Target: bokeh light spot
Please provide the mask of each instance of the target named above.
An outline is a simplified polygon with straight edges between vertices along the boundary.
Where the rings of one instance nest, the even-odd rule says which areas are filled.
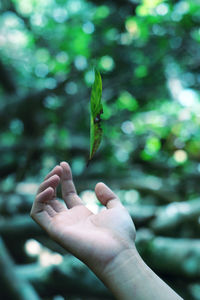
[[[187,160],[188,156],[186,152],[187,151],[181,150],[177,150],[175,151],[173,156],[175,161],[178,163],[183,163]]]
[[[43,63],[39,64],[37,64],[35,68],[35,75],[38,77],[45,78],[49,71],[48,65],[47,65]]]
[[[66,9],[58,7],[59,8],[55,8],[53,12],[53,17],[56,22],[61,23],[65,22],[68,18],[68,13]]]
[[[84,78],[87,84],[89,85],[93,83],[94,82],[95,74],[94,76],[94,71],[92,70],[90,70],[86,72],[84,76]]]
[[[89,21],[87,21],[87,22],[83,24],[82,28],[85,33],[88,34],[92,34],[93,33],[95,28],[93,23]]]
[[[137,22],[136,22],[134,17],[130,17],[126,20],[125,25],[125,26],[127,30],[130,34],[136,38],[138,38],[140,34],[140,30],[138,26]]]
[[[19,119],[14,119],[10,122],[10,126],[9,126],[11,131],[15,134],[20,134],[22,133],[24,129],[24,125],[22,121]]]
[[[163,16],[167,14],[169,10],[168,4],[166,3],[163,3],[159,4],[156,8],[157,15],[158,14],[160,15]]]
[[[26,253],[30,256],[35,256],[39,255],[39,254],[41,250],[41,246],[39,242],[33,239],[30,239],[26,241],[25,245],[25,249]]]
[[[122,91],[120,94],[119,98],[117,100],[117,107],[120,109],[126,109],[130,111],[134,111],[138,108],[138,104],[137,101],[134,96],[133,96],[127,91]]]
[[[131,134],[134,130],[134,126],[132,122],[128,120],[128,121],[123,122],[121,126],[122,131],[126,134]]]
[[[114,70],[113,69],[115,65],[113,58],[110,56],[106,55],[106,56],[101,57],[100,62],[100,66],[103,70],[108,71]]]
[[[65,90],[67,94],[72,95],[76,94],[78,89],[77,86],[78,85],[74,82],[72,81],[68,83],[67,83],[65,87]]]
[[[69,57],[67,53],[63,51],[59,52],[56,56],[56,60],[61,63],[66,63],[68,61]]]
[[[74,62],[75,66],[78,70],[84,70],[87,66],[87,60],[85,56],[79,55],[75,58]]]

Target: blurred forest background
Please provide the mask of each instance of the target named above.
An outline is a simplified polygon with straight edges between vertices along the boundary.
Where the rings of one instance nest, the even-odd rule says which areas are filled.
[[[1,124],[0,147],[0,299],[20,300],[51,299],[55,300],[112,299],[108,291],[84,265],[50,240],[40,228],[28,216],[38,185],[49,170],[62,160],[68,161],[72,168],[77,189],[88,206],[94,211],[98,211],[99,205],[93,193],[94,186],[99,181],[103,181],[116,191],[131,214],[137,229],[137,248],[148,265],[185,299],[200,300],[200,91],[200,0],[165,1],[159,0],[100,0],[0,0],[0,120]],[[89,98],[94,77],[93,68],[96,64],[100,70],[103,82],[104,128],[103,142],[90,165],[86,168],[89,151]]]

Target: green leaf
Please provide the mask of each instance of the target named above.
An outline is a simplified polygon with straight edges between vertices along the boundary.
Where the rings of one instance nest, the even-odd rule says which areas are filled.
[[[95,78],[94,82],[92,86],[91,96],[90,103],[90,114],[91,112],[90,119],[90,152],[88,164],[93,157],[100,145],[102,137],[102,133],[103,133],[101,125],[101,115],[103,112],[103,108],[101,100],[102,92],[102,83],[101,76],[98,70],[95,69]]]

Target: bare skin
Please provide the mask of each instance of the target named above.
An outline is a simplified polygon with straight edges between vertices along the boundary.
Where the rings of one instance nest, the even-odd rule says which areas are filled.
[[[31,216],[50,236],[53,239],[68,251],[81,260],[104,282],[118,300],[129,300],[133,299],[138,300],[164,299],[169,300],[182,299],[157,276],[143,261],[139,255],[135,247],[135,239],[136,233],[134,225],[129,214],[116,195],[103,183],[98,183],[95,188],[95,192],[98,200],[107,208],[94,215],[83,203],[81,199],[77,194],[73,181],[70,167],[66,162],[62,162],[49,173],[39,187],[36,197],[31,210]],[[65,203],[61,203],[56,197],[56,188],[61,183],[62,196]]]
[[[50,236],[60,244],[67,250],[84,262],[96,273],[102,273],[106,264],[111,260],[119,253],[125,249],[135,248],[134,242],[136,233],[134,225],[130,216],[115,194],[103,183],[97,183],[95,190],[98,200],[108,209],[100,211],[98,214],[93,214],[83,203],[76,191],[72,178],[70,167],[66,162],[62,162],[60,166],[56,166],[46,177],[40,186],[34,203],[31,212],[31,217],[48,232]],[[62,191],[62,195],[66,205],[62,204],[56,198],[56,188],[61,182]]]

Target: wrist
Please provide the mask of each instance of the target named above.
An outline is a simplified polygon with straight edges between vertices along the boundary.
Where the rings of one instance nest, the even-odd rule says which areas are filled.
[[[104,271],[102,280],[104,283],[110,290],[117,299],[122,300],[133,300],[131,299],[140,300],[146,299],[151,300],[157,299],[170,300],[181,300],[182,298],[178,295],[164,282],[147,266],[140,256],[135,247],[130,249],[124,250],[117,255],[113,260],[109,262]]]
[[[109,261],[105,267],[103,272],[101,275],[101,279],[112,291],[112,287],[116,288],[120,283],[120,285],[125,285],[131,280],[129,279],[134,280],[134,276],[137,274],[137,270],[143,262],[136,248],[132,247],[133,248],[123,250],[118,254],[110,261]]]

